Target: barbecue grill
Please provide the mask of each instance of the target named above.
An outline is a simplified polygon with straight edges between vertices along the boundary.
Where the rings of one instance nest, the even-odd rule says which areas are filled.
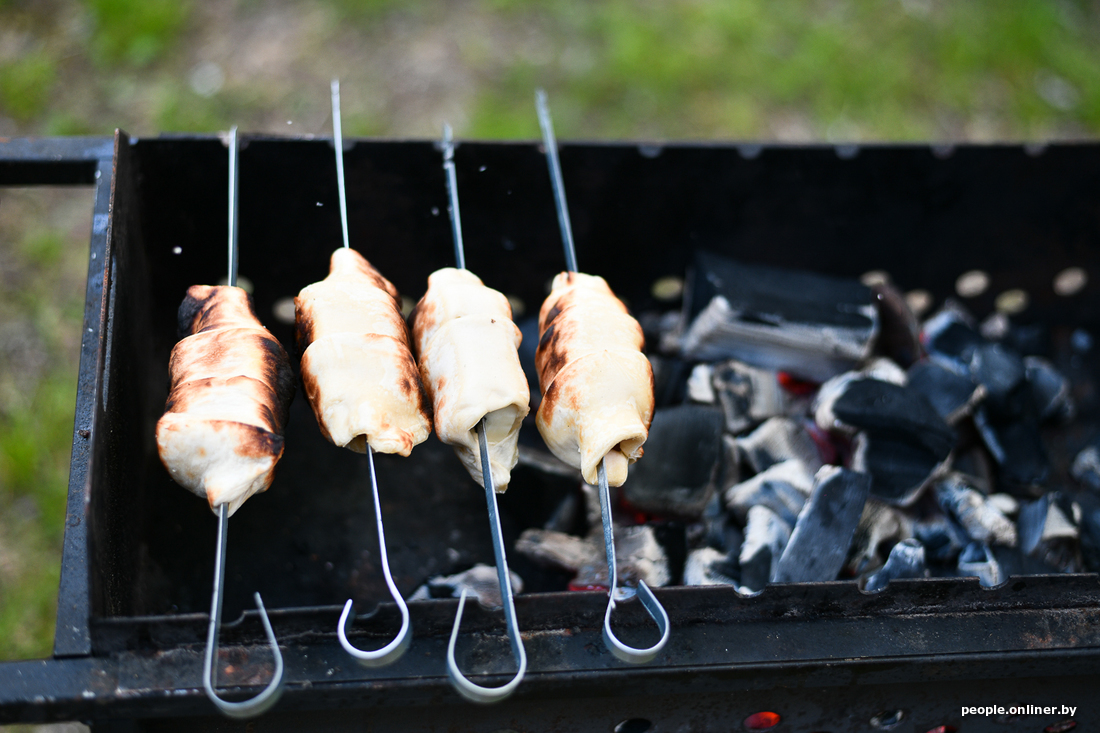
[[[601,641],[604,592],[559,592],[563,578],[509,555],[527,586],[515,603],[530,662],[525,682],[508,701],[486,708],[465,703],[448,685],[444,656],[457,599],[410,601],[414,637],[407,655],[388,668],[366,669],[344,654],[335,635],[342,602],[353,596],[360,614],[352,635],[360,647],[390,639],[401,621],[389,597],[380,575],[366,463],[324,441],[301,394],[295,400],[274,485],[231,524],[224,617],[220,648],[233,669],[219,674],[219,687],[253,695],[270,677],[271,656],[249,592],[261,590],[286,660],[287,690],[273,713],[246,723],[222,719],[206,698],[201,681],[215,526],[205,505],[173,484],[157,458],[152,429],[163,409],[178,303],[189,284],[215,280],[224,269],[227,169],[225,146],[217,137],[132,138],[121,132],[109,138],[0,141],[0,185],[95,185],[96,191],[54,657],[0,663],[0,721],[85,720],[97,731],[179,730],[593,731],[741,730],[754,712],[778,712],[776,731],[1042,730],[1068,716],[1045,714],[961,716],[964,705],[1072,705],[1081,730],[1100,723],[1095,692],[1100,681],[1100,587],[1094,574],[1016,577],[989,590],[972,578],[900,581],[873,595],[848,582],[773,585],[752,598],[725,587],[656,589],[674,628],[671,640],[652,664],[633,668],[613,658]],[[579,257],[636,311],[669,309],[650,293],[658,278],[683,275],[696,250],[705,249],[747,261],[849,276],[883,269],[904,289],[924,288],[939,301],[953,293],[957,276],[976,268],[988,273],[992,287],[969,303],[979,313],[992,311],[995,294],[1016,287],[1031,295],[1025,318],[1051,327],[1055,340],[1100,322],[1100,287],[1060,298],[1050,283],[1067,266],[1100,274],[1100,144],[961,146],[870,146],[650,145],[563,144],[561,155]],[[326,275],[329,254],[341,239],[331,140],[243,137],[240,155],[240,276],[251,281],[260,318],[291,351],[294,327],[274,317],[279,302]],[[536,311],[562,260],[545,156],[533,143],[462,143],[455,151],[468,264],[489,284]],[[440,150],[426,141],[354,141],[345,146],[351,240],[406,296],[419,296],[431,271],[453,262]],[[481,490],[434,437],[407,458],[376,457],[394,578],[406,596],[429,576],[492,560]],[[545,521],[574,482],[520,466],[500,505],[506,541]],[[500,612],[467,607],[457,650],[461,668],[499,673],[495,685],[514,672]],[[629,644],[648,645],[658,633],[637,601],[619,605],[615,628]],[[1081,368],[1100,375],[1093,355]]]

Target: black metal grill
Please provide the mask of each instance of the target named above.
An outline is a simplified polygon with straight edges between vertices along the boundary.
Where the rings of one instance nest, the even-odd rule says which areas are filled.
[[[0,143],[0,184],[95,184],[96,197],[54,658],[0,664],[0,721],[84,719],[98,730],[613,730],[644,730],[737,730],[748,714],[771,709],[783,716],[777,730],[873,730],[871,719],[903,710],[898,730],[924,731],[945,723],[963,730],[1041,730],[1059,716],[960,717],[963,705],[1075,704],[1079,726],[1100,722],[1094,700],[1100,669],[1100,586],[1095,575],[1031,576],[989,590],[973,579],[898,581],[879,594],[862,594],[853,582],[776,585],[749,599],[726,587],[658,589],[674,629],[666,650],[649,666],[628,668],[605,651],[600,635],[605,594],[546,592],[562,579],[511,557],[532,592],[516,598],[530,663],[527,679],[510,701],[487,709],[463,703],[446,682],[445,647],[457,600],[410,602],[414,638],[408,655],[384,670],[365,670],[342,652],[334,635],[341,605],[350,594],[362,610],[387,597],[380,575],[365,461],[324,441],[301,394],[293,404],[284,455],[269,493],[253,499],[230,523],[225,619],[242,616],[221,635],[234,671],[220,677],[222,686],[264,684],[271,660],[249,595],[261,590],[287,661],[287,691],[275,711],[246,725],[218,718],[201,687],[201,661],[211,584],[215,523],[203,502],[173,484],[157,458],[152,429],[163,408],[177,306],[188,285],[219,280],[224,270],[227,170],[225,148],[216,137],[132,139],[121,133],[114,140],[14,140]],[[561,153],[581,268],[603,275],[635,311],[656,307],[649,286],[662,276],[682,275],[695,249],[704,248],[751,261],[850,276],[885,269],[903,289],[923,287],[942,300],[960,273],[980,267],[993,283],[974,309],[989,311],[995,294],[1013,286],[1032,295],[1028,317],[1064,332],[1100,321],[1100,287],[1067,299],[1054,295],[1050,280],[1067,265],[1100,274],[1100,145],[1006,146],[784,146],[566,144]],[[276,301],[323,277],[340,236],[331,141],[245,138],[240,157],[240,274],[252,281],[259,316],[291,351],[292,328],[271,316]],[[532,143],[464,143],[456,151],[468,264],[484,281],[536,310],[562,260],[545,158]],[[431,271],[453,263],[440,154],[432,143],[359,141],[346,150],[351,241],[406,295],[419,296]],[[431,575],[492,560],[482,494],[450,452],[433,438],[407,458],[378,457],[379,479],[395,580],[405,595]],[[506,542],[544,521],[569,484],[521,467],[501,502]],[[458,649],[462,668],[509,670],[502,614],[468,608]],[[625,640],[644,643],[655,631],[636,602],[616,613]],[[387,639],[399,622],[393,604],[356,623],[356,634]]]

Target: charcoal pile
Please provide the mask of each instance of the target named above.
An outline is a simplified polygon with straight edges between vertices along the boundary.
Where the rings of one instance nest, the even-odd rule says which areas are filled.
[[[617,492],[616,531],[635,538],[640,550],[618,559],[622,576],[683,585],[731,585],[743,593],[758,593],[769,583],[856,579],[866,591],[881,591],[891,580],[931,577],[977,577],[986,587],[1001,584],[1013,575],[1100,571],[1100,427],[1081,403],[1092,401],[1091,373],[1081,365],[1092,338],[1080,329],[1066,337],[1047,326],[1018,325],[999,313],[980,323],[964,306],[950,299],[922,323],[911,311],[904,296],[883,277],[871,282],[743,263],[701,251],[687,274],[681,311],[640,313],[655,374],[658,405],[643,458],[631,467],[629,479]],[[577,573],[573,588],[602,587],[598,511],[586,486],[587,500],[572,499],[572,532],[556,526],[526,531],[515,549],[533,561]]]

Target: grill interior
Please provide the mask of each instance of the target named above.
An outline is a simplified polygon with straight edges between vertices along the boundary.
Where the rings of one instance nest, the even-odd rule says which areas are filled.
[[[1096,146],[1056,146],[1036,154],[1018,147],[958,149],[949,155],[923,147],[765,148],[695,146],[571,145],[562,154],[581,269],[603,275],[636,313],[676,307],[654,302],[649,287],[659,276],[682,275],[694,249],[703,248],[750,261],[852,276],[874,269],[887,270],[903,289],[925,287],[939,299],[950,294],[959,273],[981,267],[994,283],[973,306],[980,314],[1001,290],[1020,286],[1032,296],[1028,317],[1068,326],[1092,323],[1098,300],[1093,287],[1069,300],[1054,295],[1049,283],[1066,266],[1094,267],[1100,203]],[[224,146],[216,139],[139,140],[131,146],[132,176],[120,176],[116,186],[132,186],[128,206],[115,215],[116,256],[121,264],[113,289],[107,392],[111,449],[99,467],[93,493],[94,617],[202,613],[209,602],[215,524],[203,502],[174,484],[160,465],[152,438],[167,389],[167,358],[175,339],[175,312],[187,286],[224,278],[227,164]],[[350,597],[367,609],[386,596],[378,565],[367,461],[324,441],[301,392],[294,399],[283,458],[271,490],[249,502],[230,524],[226,618],[252,606],[251,593],[259,589],[272,609],[335,605]],[[274,305],[327,274],[328,255],[340,242],[336,186],[329,141],[250,139],[241,149],[240,273],[252,282],[258,315],[294,354],[292,327],[274,318]],[[562,261],[545,159],[534,144],[461,144],[456,154],[469,265],[487,284],[521,300],[533,315]],[[358,142],[346,150],[351,241],[408,297],[419,298],[431,271],[453,263],[440,152],[429,142]],[[378,456],[377,466],[392,563],[398,587],[407,595],[429,577],[493,560],[481,491],[434,437],[408,457]],[[572,484],[522,467],[501,505],[508,547],[525,527],[541,525]],[[512,562],[531,592],[561,589],[566,577],[532,566],[513,553]],[[540,444],[534,425],[527,425],[523,441]]]
[[[566,730],[607,729],[638,718],[666,731],[693,720],[701,730],[734,723],[771,705],[790,729],[851,729],[899,709],[915,727],[959,723],[958,708],[989,694],[1023,696],[1041,690],[1075,698],[1094,688],[1100,624],[1096,575],[1018,578],[989,591],[970,578],[900,582],[877,594],[862,594],[853,583],[780,584],[748,599],[727,587],[658,590],[672,620],[672,640],[653,665],[627,669],[604,652],[599,634],[604,593],[557,593],[569,578],[509,558],[528,586],[516,605],[532,668],[514,699],[473,713],[448,688],[442,660],[456,601],[411,602],[415,640],[407,657],[381,672],[356,667],[334,641],[339,605],[351,596],[363,612],[384,599],[365,458],[325,442],[301,393],[292,406],[285,453],[270,491],[253,499],[230,521],[225,616],[222,644],[239,669],[223,673],[221,684],[263,684],[270,668],[250,594],[261,591],[285,650],[288,687],[278,713],[255,722],[266,730],[361,729],[361,708],[371,707],[378,730],[444,729],[459,715],[492,728],[534,729],[554,718]],[[59,613],[58,657],[40,670],[36,663],[0,664],[0,720],[166,718],[143,729],[173,729],[167,717],[212,715],[199,672],[212,578],[215,522],[204,502],[172,483],[157,457],[152,429],[163,408],[178,305],[188,285],[220,281],[226,269],[227,154],[218,138],[122,138],[112,165],[110,152],[78,153],[113,175],[97,196],[86,320],[95,341],[85,347],[77,415],[74,472]],[[796,146],[566,144],[561,153],[581,270],[603,275],[637,315],[678,308],[649,295],[656,279],[681,275],[700,248],[746,261],[848,276],[884,269],[903,291],[923,287],[941,303],[962,273],[980,268],[991,278],[988,291],[966,303],[980,318],[991,311],[996,295],[1013,287],[1028,291],[1031,306],[1017,321],[1046,324],[1058,344],[1076,327],[1097,328],[1100,291],[1093,283],[1069,299],[1053,294],[1052,279],[1067,266],[1100,273],[1100,145],[1010,146]],[[322,277],[341,236],[330,141],[245,138],[240,157],[240,274],[252,282],[258,315],[293,355],[293,329],[273,316],[276,303]],[[535,143],[463,143],[455,150],[468,264],[488,285],[520,300],[533,315],[563,262],[545,158]],[[358,141],[346,150],[351,241],[409,298],[418,299],[432,270],[453,264],[440,153],[432,143]],[[394,580],[406,596],[430,576],[493,560],[482,494],[446,447],[431,439],[406,459],[378,456],[379,480]],[[541,525],[575,484],[519,467],[500,507],[508,547],[524,528]],[[510,672],[500,613],[468,608],[459,653],[462,668]],[[635,602],[615,613],[623,641],[644,645],[653,627]],[[398,614],[386,603],[374,617],[357,622],[357,633],[389,638]],[[1096,395],[1078,402],[1085,427],[1065,440],[1082,444],[1096,420]],[[235,729],[218,717],[179,724],[191,730]],[[0,164],[0,182],[19,179],[30,166]],[[96,168],[80,163],[68,182],[92,183]],[[1077,366],[1097,375],[1096,348]],[[538,432],[529,424],[521,440],[538,447]]]

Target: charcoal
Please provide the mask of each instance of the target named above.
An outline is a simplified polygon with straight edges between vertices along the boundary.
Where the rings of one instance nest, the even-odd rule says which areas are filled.
[[[907,385],[909,377],[906,370],[889,358],[883,357],[876,357],[859,370],[855,372],[848,372],[855,378],[862,377],[892,383],[903,387]]]
[[[975,328],[972,318],[954,302],[950,302],[922,325],[922,342],[929,355],[952,362],[961,369],[968,369],[974,350],[983,343],[983,338]]]
[[[697,519],[701,516],[706,502],[714,491],[721,466],[723,415],[720,409],[704,405],[685,404],[656,410],[650,427],[645,460],[637,462],[631,467],[629,479],[622,488],[624,497],[637,509],[653,514]]]
[[[646,310],[637,314],[637,318],[642,329],[646,343],[655,346],[659,345],[662,352],[671,353],[679,350],[679,340],[682,336],[683,326],[683,315],[679,310],[669,311]]]
[[[751,508],[748,512],[744,543],[742,544],[739,555],[739,563],[741,570],[741,585],[750,592],[759,592],[773,578],[784,548],[790,537],[791,527],[767,507],[758,505]]]
[[[816,473],[810,497],[799,514],[789,540],[784,549],[773,577],[778,582],[808,582],[834,580],[842,568],[870,490],[871,476],[834,466],[824,466]]]
[[[1100,571],[1100,500],[1097,496],[1086,493],[1077,497],[1077,501],[1081,510],[1081,518],[1078,524],[1081,551],[1085,569],[1091,572]]]
[[[804,414],[809,404],[809,397],[791,394],[781,386],[776,372],[758,368],[730,360],[712,366],[712,386],[726,417],[726,430],[731,433],[741,433],[755,424],[775,416]]]
[[[968,374],[959,373],[938,360],[926,359],[913,365],[908,372],[909,386],[926,397],[933,408],[948,424],[953,424],[963,417],[971,413],[975,406],[985,397],[985,389],[975,384]]]
[[[655,354],[650,354],[649,358],[654,378],[654,391],[655,403],[657,407],[680,404],[684,401],[687,395],[687,384],[694,364],[679,358]]]
[[[1001,545],[988,547],[1001,570],[1002,579],[1014,576],[1041,574],[1050,574],[1058,571],[1041,559],[1028,556],[1018,547],[1012,548]]]
[[[915,501],[934,475],[948,460],[956,440],[955,434],[924,396],[914,388],[876,379],[841,377],[822,386],[816,403],[815,420],[820,427],[848,432],[860,431],[853,444],[851,469],[872,474],[872,495],[894,504],[905,506]]]
[[[664,581],[664,585],[682,585],[683,572],[689,550],[688,539],[688,527],[693,526],[677,520],[654,520],[644,525],[652,529],[653,535],[660,547],[664,552],[664,567],[668,578]]]
[[[846,382],[827,392],[828,384],[823,386],[816,403],[815,420],[824,429],[838,429],[849,432],[863,431],[872,434],[895,437],[900,440],[920,445],[940,461],[946,459],[956,443],[956,434],[937,413],[924,395],[912,388],[876,379],[858,378]]]
[[[687,382],[687,396],[693,402],[708,404],[715,404],[718,398],[712,382],[714,369],[712,365],[707,363],[701,363],[694,366]]]
[[[1024,503],[1020,509],[1019,526],[1021,549],[1030,555],[1042,542],[1058,539],[1076,539],[1078,535],[1077,529],[1067,514],[1060,495],[1056,492],[1051,492],[1036,500]]]
[[[915,539],[910,538],[897,543],[891,550],[888,559],[882,568],[867,579],[864,590],[872,592],[884,589],[891,580],[909,579],[926,577],[928,573],[925,562],[925,549],[921,543]]]
[[[986,498],[986,502],[998,510],[1005,516],[1010,518],[1016,516],[1020,508],[1020,502],[1009,494],[999,493],[990,495]]]
[[[537,563],[575,572],[573,586],[585,588],[607,588],[609,583],[602,528],[598,527],[585,539],[563,533],[531,528],[524,531],[516,542],[514,550]],[[642,580],[652,587],[667,585],[671,578],[667,553],[657,540],[654,528],[648,525],[633,525],[614,527],[617,568],[621,584],[633,585]]]
[[[655,344],[661,352],[666,354],[679,353],[681,348],[681,343],[685,329],[684,316],[683,312],[666,312],[661,316],[657,325],[659,333],[658,338],[651,341],[647,335],[647,343]]]
[[[1019,324],[1010,322],[1010,327],[1006,335],[1001,340],[1004,345],[1025,356],[1045,356],[1050,354],[1050,334],[1048,326],[1042,323]]]
[[[857,428],[853,426],[840,423],[833,411],[833,406],[851,387],[854,382],[871,381],[880,381],[888,384],[890,380],[879,380],[875,377],[858,371],[850,371],[834,377],[822,384],[811,406],[812,413],[816,424],[823,430],[839,430],[849,434],[854,433]],[[857,393],[862,388],[856,387]]]
[[[684,585],[691,586],[729,585],[738,586],[735,576],[739,573],[736,563],[728,554],[710,547],[704,547],[690,552],[686,561],[684,571]]]
[[[857,281],[806,272],[742,263],[710,253],[700,251],[696,256],[685,306],[692,321],[681,343],[684,356],[706,362],[732,358],[767,369],[789,372],[800,378],[820,382],[852,368],[869,355],[880,322],[873,291]]]
[[[980,493],[966,484],[958,474],[951,474],[935,485],[936,498],[942,510],[959,523],[972,541],[984,544],[999,544],[1015,546],[1017,542],[1017,533],[1015,525]]]
[[[736,440],[743,459],[757,472],[761,472],[778,463],[791,459],[799,459],[813,474],[821,467],[822,461],[818,447],[802,421],[784,417],[775,417],[767,420],[747,436]]]
[[[596,544],[593,537],[580,537],[555,530],[529,528],[522,533],[515,543],[515,551],[539,564],[563,569],[576,571],[587,566],[595,566],[604,561],[602,547]]]
[[[977,576],[981,585],[991,587],[999,585],[1007,578],[1000,565],[989,546],[975,542],[963,549],[959,556],[957,568],[959,576],[964,577]]]
[[[813,487],[813,474],[802,461],[792,459],[775,465],[745,481],[728,488],[724,493],[725,504],[740,521],[747,522],[750,509],[755,506],[765,506],[777,515],[787,524],[793,527]]]
[[[1071,475],[1080,483],[1096,492],[1100,492],[1100,450],[1095,446],[1089,446],[1078,453],[1071,467]]]
[[[912,505],[946,465],[947,457],[941,458],[911,437],[901,437],[887,433],[873,433],[864,432],[857,435],[852,444],[852,457],[849,466],[854,470],[870,474],[872,478],[871,495],[886,502],[903,507]]]
[[[546,474],[574,480],[579,484],[583,479],[580,470],[567,464],[546,450],[520,444],[518,448],[518,458],[517,465],[532,468]]]
[[[717,485],[721,488],[731,486],[740,482],[744,473],[742,463],[742,453],[736,438],[728,433],[724,433],[721,438],[722,450],[722,464]]]
[[[1024,401],[1029,397],[1024,389],[1026,371],[1022,357],[1000,345],[995,343],[983,343],[974,349],[969,365],[972,378],[986,390],[983,406],[995,417],[1006,419],[1019,418],[1024,408]]]
[[[1027,366],[1020,354],[1005,342],[990,341],[974,330],[968,318],[957,308],[945,308],[925,324],[923,334],[925,344],[932,361],[961,376],[969,376],[973,383],[984,389],[984,404],[991,417],[996,420],[1006,420],[1018,417],[1024,412],[1025,404],[1032,400],[1027,379]],[[1008,331],[1002,333],[986,328],[985,333],[991,336],[1006,335]]]
[[[927,557],[937,563],[953,562],[962,550],[971,540],[966,531],[953,520],[942,515],[936,515],[925,520],[915,523],[913,528],[914,536],[924,546]]]
[[[1062,572],[1077,572],[1081,569],[1078,554],[1079,530],[1070,518],[1075,514],[1072,504],[1058,492],[1049,492],[1037,500],[1023,503],[1017,522],[1021,552],[1028,557],[1040,561],[1050,569]]]
[[[567,532],[578,525],[581,513],[580,499],[576,493],[570,493],[565,495],[544,524],[543,529],[561,532]]]
[[[1047,360],[1041,357],[1029,356],[1024,358],[1026,380],[1040,420],[1069,420],[1075,415],[1075,408],[1071,398],[1069,380],[1062,374]]]
[[[581,490],[584,501],[586,525],[592,533],[602,531],[602,510],[598,487],[581,482]],[[610,487],[609,492],[612,506],[616,506],[619,491],[621,487]]]
[[[847,571],[853,575],[861,575],[882,566],[886,558],[883,554],[883,549],[913,536],[913,525],[911,520],[898,509],[870,495],[861,514],[847,563]]]
[[[919,358],[921,353],[920,338],[920,324],[910,308],[904,296],[895,285],[886,279],[869,284],[879,304],[880,330],[876,343],[876,350],[888,356],[895,362],[907,367]]]
[[[975,443],[966,448],[955,452],[952,457],[951,466],[952,471],[961,474],[971,487],[985,494],[989,494],[994,488],[996,484],[996,467],[989,454],[981,445]]]
[[[501,590],[496,567],[478,564],[463,572],[449,576],[439,576],[432,578],[412,595],[408,600],[418,600],[433,598],[459,597],[464,590],[483,606],[490,608],[500,608],[503,604]],[[518,594],[522,592],[523,586],[522,578],[514,572],[508,571],[513,593]]]
[[[974,412],[974,423],[984,444],[999,467],[998,474],[1001,485],[1015,493],[1033,496],[1042,493],[1043,487],[1050,475],[1050,463],[1043,444],[1038,421],[1032,416],[1024,416],[1018,419],[1002,420],[992,417],[983,406]]]
[[[718,494],[714,494],[708,503],[703,513],[701,543],[707,546],[727,552],[734,549],[740,548],[744,540],[743,531],[730,518],[723,508],[722,499]]]
[[[671,577],[666,552],[657,539],[654,528],[648,525],[620,527],[615,528],[615,541],[617,568],[621,584],[636,585],[638,580],[644,580],[650,587],[659,587],[669,584]],[[599,542],[600,556],[604,558],[603,567],[606,574],[606,557],[604,553],[601,532]]]

